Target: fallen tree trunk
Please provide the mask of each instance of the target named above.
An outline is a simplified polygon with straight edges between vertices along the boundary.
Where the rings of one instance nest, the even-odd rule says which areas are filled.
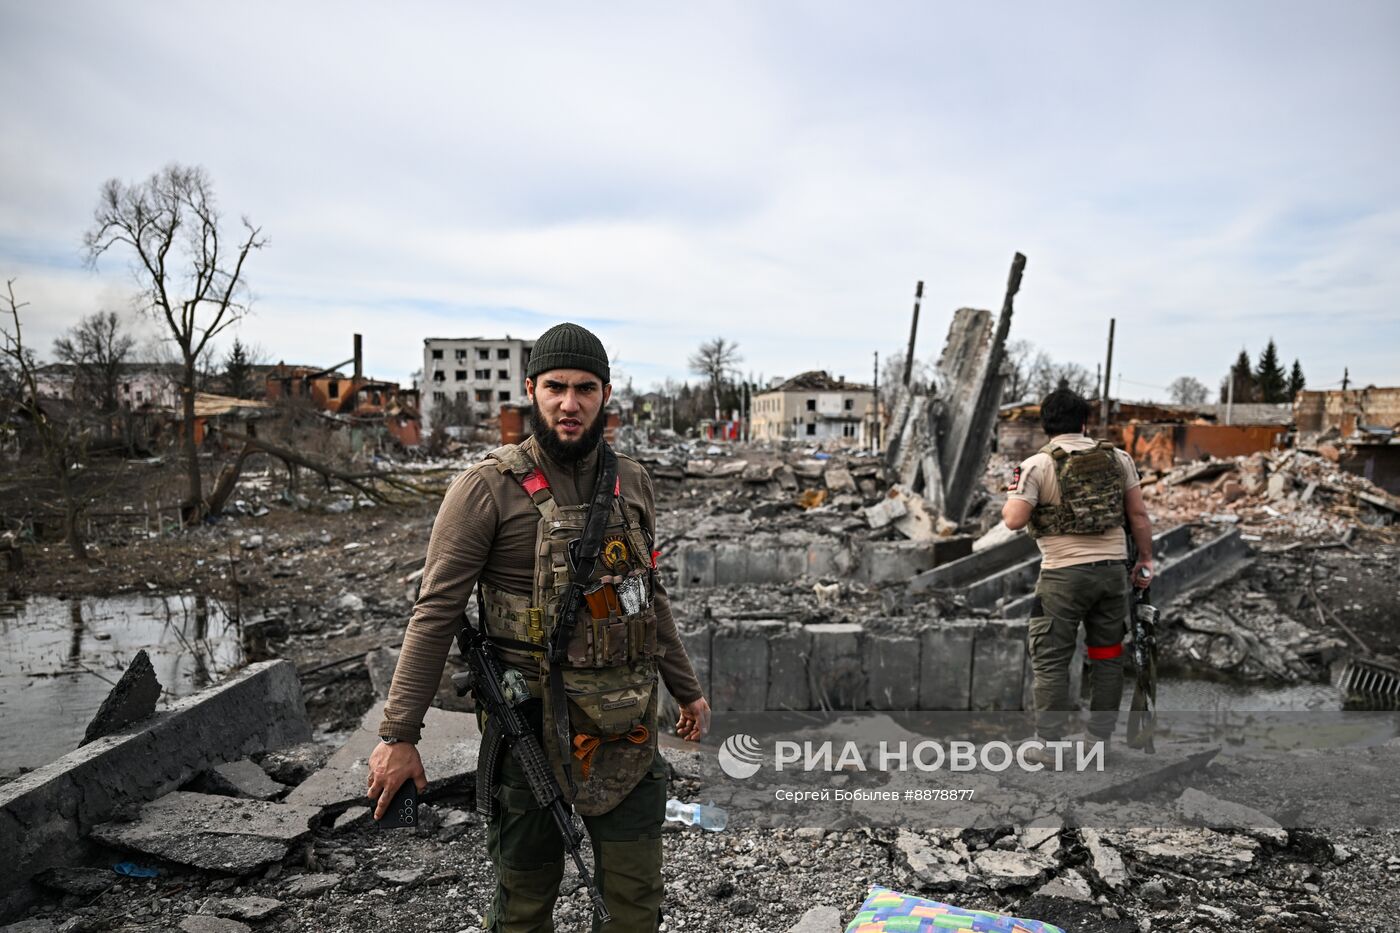
[[[243,464],[248,457],[259,452],[278,458],[291,467],[304,467],[317,473],[329,483],[334,480],[352,488],[376,502],[390,505],[399,502],[390,492],[386,492],[381,486],[417,498],[430,497],[436,493],[388,473],[370,472],[349,473],[313,459],[295,451],[252,436],[217,428],[222,437],[244,444],[235,460],[223,468],[207,502],[207,514],[218,515],[236,487]]]

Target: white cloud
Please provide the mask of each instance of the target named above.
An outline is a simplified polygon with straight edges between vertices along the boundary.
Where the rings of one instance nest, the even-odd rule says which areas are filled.
[[[564,318],[592,321],[638,379],[685,376],[685,359],[700,339],[721,334],[740,341],[746,368],[773,375],[817,367],[864,378],[873,354],[902,350],[915,279],[927,281],[920,353],[935,355],[956,306],[998,307],[1012,251],[1030,257],[1012,333],[1091,367],[1103,354],[1108,318],[1119,319],[1115,369],[1149,387],[1188,373],[1213,386],[1243,344],[1255,355],[1269,336],[1319,384],[1341,378],[1399,383],[1400,275],[1389,260],[1400,245],[1400,126],[1381,117],[1398,109],[1397,10],[1389,5],[981,6],[975,9],[889,3],[530,8],[529,13],[480,7],[303,5],[83,7],[8,6],[0,47],[0,82],[18,89],[0,146],[0,274],[22,278],[44,342],[128,282],[121,263],[104,261],[95,275],[78,266],[78,244],[104,178],[140,179],[172,159],[207,165],[228,214],[249,213],[272,239],[247,269],[260,303],[242,332],[281,359],[333,363],[362,331],[374,374],[402,378],[420,365],[423,336],[532,331]]]

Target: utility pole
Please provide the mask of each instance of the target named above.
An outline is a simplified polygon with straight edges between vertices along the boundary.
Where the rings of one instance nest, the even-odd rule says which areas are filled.
[[[1111,318],[1107,346],[1107,356],[1103,371],[1103,395],[1101,405],[1101,429],[1106,430],[1109,421],[1110,409],[1109,392],[1112,367],[1113,348],[1116,319]],[[1120,377],[1120,393],[1121,391],[1121,375]]]
[[[919,280],[917,284],[908,349],[906,356],[903,378],[903,384],[907,389],[910,385],[915,349],[916,338],[923,287],[923,281]]]
[[[878,351],[874,351],[873,377],[874,397],[874,417],[872,423],[871,433],[872,453],[878,455],[880,451],[880,427],[881,423],[880,410],[879,367]]]
[[[1100,401],[1102,401],[1103,395],[1102,368],[1102,364],[1096,364],[1096,391],[1101,392]]]
[[[1225,418],[1225,423],[1227,426],[1232,424],[1232,418],[1235,388],[1236,374],[1232,364],[1227,381],[1227,398]]]

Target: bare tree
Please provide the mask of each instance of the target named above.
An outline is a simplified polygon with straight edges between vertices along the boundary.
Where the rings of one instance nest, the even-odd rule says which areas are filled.
[[[135,339],[123,329],[120,318],[114,311],[98,312],[84,318],[64,335],[54,340],[54,353],[59,360],[74,367],[74,399],[94,405],[100,413],[110,414],[118,410],[120,402],[118,391],[124,366],[135,344]]]
[[[1174,403],[1190,406],[1196,406],[1205,404],[1209,395],[1209,389],[1197,379],[1189,376],[1182,376],[1174,380],[1168,388],[1169,396]]]
[[[694,372],[709,379],[714,403],[714,417],[716,421],[722,420],[720,397],[721,388],[729,371],[743,359],[738,353],[738,343],[727,342],[722,336],[702,343],[698,351],[689,357],[689,368]]]
[[[1019,339],[1007,343],[1004,357],[1006,376],[1003,388],[1003,400],[1008,403],[1021,401],[1027,396],[1030,383],[1030,370],[1034,346],[1029,340]]]
[[[82,562],[87,559],[82,520],[86,504],[76,489],[78,472],[84,467],[85,439],[78,419],[69,417],[61,421],[49,418],[40,401],[36,377],[37,363],[32,353],[23,343],[20,310],[28,304],[17,301],[13,289],[13,280],[8,280],[6,298],[11,326],[0,326],[0,354],[16,383],[18,409],[27,416],[37,436],[50,473],[57,485],[63,506],[65,538],[74,557]]]
[[[218,334],[242,318],[248,311],[247,290],[241,276],[248,253],[267,244],[259,229],[242,217],[243,232],[233,241],[224,235],[210,179],[203,168],[171,164],[142,183],[126,185],[111,178],[102,188],[92,227],[83,237],[88,263],[95,267],[100,256],[117,246],[131,253],[132,268],[140,289],[141,304],[167,327],[169,336],[179,348],[183,366],[180,385],[183,407],[183,442],[188,484],[185,512],[188,519],[198,519],[204,512],[202,484],[195,442],[194,402],[199,380],[199,363]]]

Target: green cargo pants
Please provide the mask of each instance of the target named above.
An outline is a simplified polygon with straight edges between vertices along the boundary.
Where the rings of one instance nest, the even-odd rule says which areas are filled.
[[[497,890],[487,922],[491,933],[553,933],[553,910],[568,856],[551,815],[538,805],[519,765],[509,753],[502,758],[496,814],[488,823],[487,846],[497,874]],[[593,847],[595,879],[612,919],[604,928],[593,914],[592,933],[656,933],[663,889],[661,835],[667,796],[667,766],[659,751],[646,775],[618,806],[604,814],[582,818]]]
[[[1080,624],[1084,625],[1090,669],[1090,734],[1106,740],[1114,730],[1123,692],[1123,642],[1130,605],[1129,581],[1122,561],[1040,570],[1028,631],[1030,653],[1034,677],[1033,691],[1037,718],[1037,732],[1041,739],[1058,740],[1068,731],[1070,703],[1069,676]]]

